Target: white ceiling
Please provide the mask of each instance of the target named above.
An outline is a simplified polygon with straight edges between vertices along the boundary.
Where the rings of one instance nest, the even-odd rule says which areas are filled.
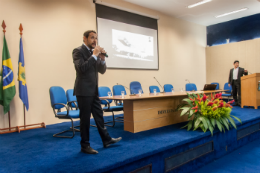
[[[161,12],[177,18],[178,18],[195,23],[202,25],[207,26],[239,18],[255,14],[260,13],[260,0],[212,0],[211,2],[189,9],[188,10],[187,6],[201,1],[203,0],[123,0],[140,6],[141,6]],[[244,8],[245,7],[249,8],[248,10],[234,14],[219,18],[215,18],[215,16],[225,13],[237,10]]]

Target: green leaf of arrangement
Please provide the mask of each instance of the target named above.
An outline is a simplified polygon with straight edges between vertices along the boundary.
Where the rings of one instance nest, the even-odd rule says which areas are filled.
[[[193,122],[194,121],[190,121],[188,124],[188,128],[187,131],[188,131],[192,128]]]
[[[178,111],[183,107],[187,106],[189,105],[185,103],[181,103],[183,104],[178,105],[176,109],[175,108],[174,112]]]
[[[222,127],[221,123],[217,120],[216,119],[216,123],[220,131],[222,132]]]
[[[229,116],[231,116],[241,123],[242,125],[242,123],[241,119],[235,116],[231,115]]]
[[[186,98],[187,99],[183,99],[183,101],[187,102],[192,108],[193,106],[192,101],[191,100]]]
[[[184,110],[182,111],[180,116],[182,116],[188,112],[190,108],[191,107],[183,107],[185,108],[180,108]]]
[[[204,126],[202,122],[200,125],[200,127],[203,131],[205,133],[207,131]]]
[[[213,136],[213,133],[214,129],[209,119],[205,117],[206,120],[210,131],[212,136]]]
[[[196,98],[198,97],[196,94],[192,93],[193,97]]]
[[[215,119],[211,118],[210,120],[213,127],[214,129],[216,124],[216,123]]]
[[[190,109],[189,115],[188,118],[191,118],[194,113],[194,110]]]
[[[232,126],[229,121],[227,117],[222,117],[222,119],[224,119],[231,128]]]
[[[236,125],[233,119],[229,116],[226,118],[228,118],[230,122],[233,126],[236,130],[237,129]]]
[[[211,126],[212,128],[212,125],[209,119],[205,117],[204,118],[206,119],[208,126]]]
[[[181,129],[182,129],[188,126],[188,122],[185,126],[181,127]]]
[[[206,120],[204,116],[203,118],[202,116],[197,119],[200,119],[202,121],[204,126],[206,130],[208,129],[208,125]]]
[[[223,123],[228,130],[229,130],[229,126],[227,122],[222,118],[220,116],[220,120],[222,121],[222,125]]]
[[[190,102],[192,102],[190,99],[186,98],[184,99],[183,100],[183,101]]]
[[[196,119],[195,122],[194,126],[194,130],[196,130],[198,128],[201,121],[202,120]]]

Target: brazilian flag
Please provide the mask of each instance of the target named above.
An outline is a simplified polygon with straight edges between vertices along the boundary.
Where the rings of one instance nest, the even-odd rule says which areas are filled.
[[[4,109],[4,114],[6,114],[10,109],[10,103],[14,96],[15,96],[16,92],[14,79],[14,75],[13,68],[9,52],[6,40],[4,35],[3,45],[2,58],[1,81],[0,82],[0,104],[3,105]]]

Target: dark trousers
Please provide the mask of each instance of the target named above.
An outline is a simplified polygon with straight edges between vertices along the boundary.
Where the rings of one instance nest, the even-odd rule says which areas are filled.
[[[236,80],[233,80],[232,87],[233,93],[233,97],[235,101],[235,104],[237,104],[241,105],[241,83]]]
[[[89,140],[90,119],[92,113],[93,116],[103,143],[106,143],[110,141],[111,139],[110,135],[108,134],[107,130],[104,126],[103,111],[101,107],[100,100],[98,96],[77,96],[78,108],[79,106],[80,114],[80,128],[81,138],[81,142],[80,142],[82,147],[86,147],[90,145]]]

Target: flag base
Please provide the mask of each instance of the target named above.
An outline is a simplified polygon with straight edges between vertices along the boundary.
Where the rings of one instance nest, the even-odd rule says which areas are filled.
[[[46,126],[44,122],[36,124],[32,124],[23,126],[19,126],[7,128],[4,128],[0,129],[0,134],[3,134],[16,132],[20,133],[20,131],[30,130],[33,129],[42,128],[46,128]]]

